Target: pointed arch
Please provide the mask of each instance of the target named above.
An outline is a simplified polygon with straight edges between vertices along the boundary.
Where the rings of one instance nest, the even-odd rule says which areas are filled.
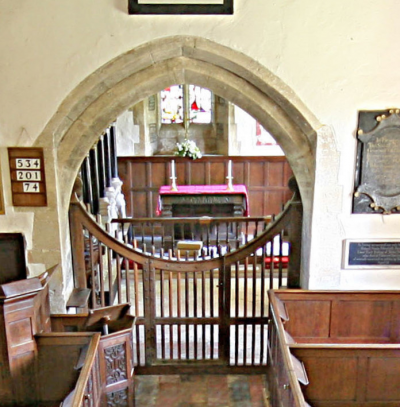
[[[45,168],[47,180],[51,178],[55,188],[50,193],[50,207],[47,213],[36,213],[36,225],[58,218],[58,228],[54,227],[45,238],[50,242],[58,241],[60,249],[54,257],[60,256],[63,266],[64,291],[71,287],[67,216],[72,187],[81,163],[89,150],[112,121],[128,108],[172,84],[189,83],[209,88],[216,94],[239,106],[259,121],[274,137],[283,149],[297,180],[303,203],[304,211],[303,239],[310,235],[312,200],[313,196],[316,137],[320,124],[290,88],[261,64],[240,52],[203,38],[184,36],[175,36],[154,40],[117,57],[98,69],[77,86],[62,103],[34,145],[43,146],[48,157],[54,157],[53,162]],[[34,226],[34,235],[42,235],[40,226]],[[308,248],[303,247],[303,259],[310,248],[308,243]]]
[[[80,164],[90,148],[109,124],[121,113],[136,103],[173,83],[191,83],[210,88],[215,93],[229,100],[245,110],[260,122],[274,137],[283,149],[297,179],[305,208],[311,208],[311,191],[314,179],[314,159],[316,130],[320,125],[290,88],[264,67],[244,54],[205,39],[194,37],[176,36],[156,40],[145,44],[114,59],[92,74],[73,91],[63,103],[39,139],[38,144],[51,134],[56,148],[58,178],[69,193]]]

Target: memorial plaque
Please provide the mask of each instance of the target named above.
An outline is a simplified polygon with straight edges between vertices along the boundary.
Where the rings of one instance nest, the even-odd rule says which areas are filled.
[[[149,124],[149,138],[151,143],[153,143],[157,142],[157,125],[156,123],[153,123]]]
[[[360,241],[346,240],[345,245],[344,268],[400,268],[400,240],[384,240],[380,241],[364,240]]]
[[[358,139],[360,143],[358,147],[358,157],[357,164],[353,212],[358,213],[378,212],[387,214],[393,212],[397,212],[400,208],[400,185],[398,181],[399,173],[398,157],[400,156],[400,121],[399,110],[390,110],[388,114],[383,114],[376,117],[377,126],[369,131],[365,132],[362,128],[358,130]]]
[[[156,107],[156,95],[153,95],[148,98],[148,110],[151,111],[155,111]]]

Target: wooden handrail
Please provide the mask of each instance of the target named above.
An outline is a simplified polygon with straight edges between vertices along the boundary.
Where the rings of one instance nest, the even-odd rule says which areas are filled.
[[[270,223],[273,217],[269,215],[264,217],[216,217],[218,218],[205,216],[199,217],[170,217],[166,218],[162,217],[156,218],[130,218],[112,219],[111,223],[121,224],[148,223],[158,224],[165,223],[175,223],[179,222],[186,223],[194,223],[205,224],[216,223],[239,222],[249,222],[264,221]]]
[[[272,370],[277,369],[273,372],[275,377],[273,381],[270,385],[276,387],[272,392],[278,392],[278,394],[286,393],[290,393],[290,397],[286,395],[283,399],[292,401],[287,404],[281,404],[285,407],[302,407],[306,405],[304,397],[302,392],[300,386],[293,362],[289,346],[286,342],[285,336],[285,332],[281,318],[278,314],[279,314],[277,301],[273,291],[271,289],[268,293],[270,302],[269,311],[269,329],[270,335],[273,335],[273,329],[278,339],[274,341],[275,348],[274,351],[274,360],[269,362],[268,369]],[[273,407],[280,405],[276,400],[271,400]],[[278,361],[279,359],[283,365],[273,367]],[[285,379],[288,380],[281,386],[280,382]]]
[[[253,238],[261,234],[272,220],[272,216],[258,217],[211,217],[207,217],[134,218],[112,219],[110,229],[117,227],[121,232],[124,237],[124,242],[146,251],[150,246],[153,253],[162,256],[162,251],[167,252],[171,249],[174,249],[179,241],[186,240],[190,240],[201,241],[203,246],[202,252],[209,256],[214,249],[219,247],[224,248],[236,249],[245,244]]]
[[[243,246],[218,257],[211,259],[200,259],[196,261],[185,262],[183,258],[180,262],[169,259],[162,259],[149,253],[144,253],[134,248],[130,248],[109,234],[99,225],[94,220],[86,211],[83,205],[79,202],[71,202],[70,211],[71,218],[81,226],[81,235],[83,227],[95,238],[121,256],[142,265],[146,263],[150,260],[155,268],[160,268],[169,271],[182,271],[183,267],[188,271],[193,271],[208,270],[221,267],[224,259],[224,265],[227,266],[248,256],[276,236],[281,230],[290,225],[291,220],[291,216],[299,202],[291,200],[284,209],[266,229],[257,237],[253,239]],[[77,249],[73,244],[73,253]],[[81,253],[82,258],[84,253]]]
[[[89,345],[88,351],[86,357],[86,361],[80,373],[78,381],[75,388],[75,393],[73,399],[72,406],[75,407],[85,406],[85,392],[87,388],[90,376],[94,374],[98,374],[95,365],[95,360],[98,354],[98,350],[100,339],[101,333],[95,333]]]

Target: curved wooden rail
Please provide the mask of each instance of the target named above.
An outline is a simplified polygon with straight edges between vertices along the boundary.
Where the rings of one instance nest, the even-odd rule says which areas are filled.
[[[83,205],[78,201],[71,202],[70,211],[70,219],[72,242],[72,246],[74,258],[74,270],[79,273],[83,271],[84,266],[83,253],[79,253],[78,248],[83,248],[83,241],[84,237],[82,231],[84,227],[89,233],[89,234],[106,247],[109,248],[122,257],[142,265],[150,261],[154,267],[168,271],[199,271],[228,266],[249,256],[265,245],[283,230],[287,230],[288,240],[291,245],[291,262],[295,261],[293,251],[300,259],[301,231],[301,203],[295,194],[291,201],[288,202],[284,209],[266,229],[259,236],[254,238],[244,245],[225,254],[214,258],[185,261],[185,259],[171,259],[161,258],[148,253],[144,253],[136,249],[129,247],[111,235],[100,226],[86,211]],[[299,267],[299,258],[296,262],[296,266]]]

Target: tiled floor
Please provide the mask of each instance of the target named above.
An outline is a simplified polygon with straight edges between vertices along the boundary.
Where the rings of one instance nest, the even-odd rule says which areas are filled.
[[[269,407],[266,397],[265,382],[265,376],[257,375],[230,375],[226,376],[220,375],[170,375],[166,376],[136,376],[136,407],[252,407]]]

